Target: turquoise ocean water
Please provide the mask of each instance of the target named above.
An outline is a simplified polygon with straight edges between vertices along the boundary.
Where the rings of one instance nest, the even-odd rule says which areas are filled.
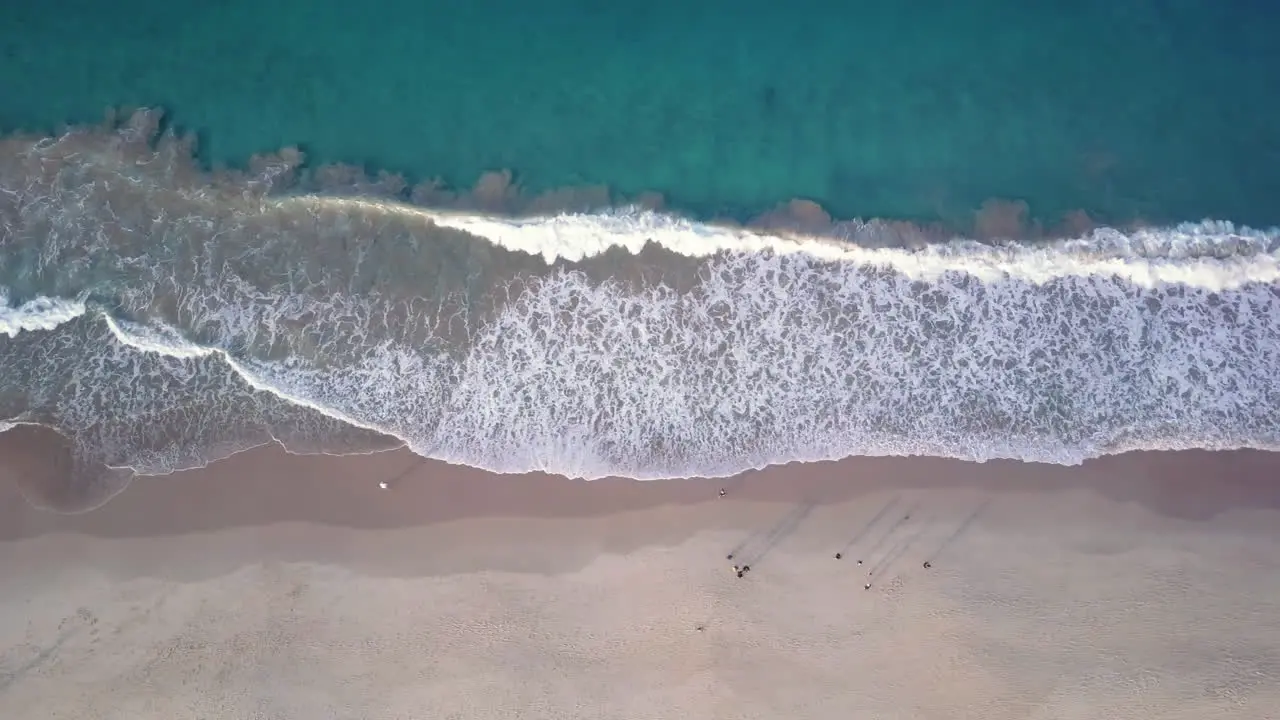
[[[62,122],[96,122],[108,106],[163,106],[178,125],[199,132],[204,159],[241,166],[249,155],[301,143],[316,162],[346,162],[469,186],[482,171],[512,169],[530,189],[605,183],[623,193],[659,190],[675,205],[701,214],[758,212],[792,196],[814,199],[838,217],[961,218],[989,197],[1021,198],[1041,217],[1079,208],[1109,219],[1194,220],[1210,217],[1265,227],[1277,222],[1280,187],[1280,44],[1280,10],[1269,3],[1198,0],[985,0],[917,3],[729,0],[604,4],[582,0],[353,3],[318,1],[180,3],[134,0],[111,4],[57,0],[7,6],[0,28],[0,127],[52,130]]]
[[[1140,447],[1272,447],[1280,436],[1276,225],[1280,223],[1280,11],[1263,2],[1048,0],[625,3],[383,2],[171,3],[50,0],[0,12],[0,131],[13,135],[0,156],[0,287],[7,313],[0,325],[0,422],[57,426],[78,447],[84,507],[130,474],[187,467],[276,437],[296,451],[349,451],[405,442],[422,454],[503,471],[540,469],[587,477],[727,474],[769,463],[878,453],[1068,461]],[[109,108],[163,107],[162,125],[198,136],[196,156],[150,134],[154,115],[91,131]],[[425,191],[306,171],[330,162],[444,183]],[[837,224],[805,205],[743,231],[718,220],[748,221],[795,198],[818,204]],[[249,157],[296,145],[307,155],[303,179],[291,185],[292,155],[252,164]],[[662,212],[625,204],[645,191],[663,195]],[[206,173],[223,166],[247,172],[230,181]],[[486,175],[508,170],[520,193]]]

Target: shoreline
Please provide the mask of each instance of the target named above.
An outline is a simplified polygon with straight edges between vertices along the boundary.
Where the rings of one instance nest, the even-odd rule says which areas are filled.
[[[68,516],[34,508],[17,492],[16,477],[52,479],[61,465],[48,447],[32,441],[0,448],[0,700],[14,718],[65,716],[164,718],[510,717],[524,711],[544,717],[933,718],[1113,717],[1118,718],[1268,718],[1280,695],[1280,452],[1133,453],[1070,466],[885,457],[775,467],[725,480],[576,480],[546,475],[502,476],[420,459],[405,450],[358,456],[299,456],[264,446],[195,470],[139,479],[97,511]],[[735,579],[729,563],[752,565]]]
[[[645,480],[618,478],[583,480],[545,473],[501,474],[421,457],[404,448],[352,455],[294,455],[275,443],[243,451],[205,466],[158,476],[136,476],[122,492],[94,511],[66,514],[34,507],[17,487],[19,473],[56,485],[67,461],[55,459],[60,438],[45,427],[29,426],[0,435],[14,442],[0,443],[0,543],[53,533],[67,533],[106,538],[162,537],[292,522],[355,530],[403,529],[478,519],[577,520],[670,508],[687,508],[714,502],[830,505],[855,501],[875,493],[949,491],[985,494],[1013,493],[1036,495],[1088,491],[1110,502],[1133,503],[1150,512],[1175,519],[1205,521],[1232,510],[1280,510],[1280,453],[1254,450],[1137,451],[1097,458],[1072,466],[1005,460],[977,462],[931,457],[855,457],[834,461],[777,465],[728,477]],[[148,507],[167,507],[164,515],[150,515]]]

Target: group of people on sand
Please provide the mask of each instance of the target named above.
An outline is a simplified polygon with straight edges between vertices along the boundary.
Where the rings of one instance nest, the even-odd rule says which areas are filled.
[[[737,578],[741,578],[751,570],[750,565],[745,564],[741,565],[735,563],[731,567]],[[720,488],[718,492],[718,497],[722,498],[726,497],[727,493],[726,488]],[[389,483],[384,481],[378,483],[379,488],[384,490],[389,489]],[[922,566],[926,569],[931,568],[931,562],[925,561]],[[833,556],[838,560],[843,559],[843,554],[838,552]],[[864,589],[869,590],[871,587],[871,583],[865,583]],[[728,560],[734,560],[734,554],[730,553],[727,557]],[[858,559],[857,564],[861,566],[864,562]]]
[[[731,567],[737,578],[742,578],[750,569],[749,565],[743,565],[733,564]],[[720,488],[717,495],[721,498],[727,497],[725,488]],[[931,561],[925,560],[922,567],[929,570],[932,566]],[[843,559],[843,552],[836,552],[834,558],[838,560]],[[873,585],[869,582],[864,585],[864,590],[870,590]],[[734,554],[730,553],[726,559],[730,560],[734,560]],[[863,560],[859,559],[856,565],[863,566]],[[911,517],[908,514],[907,518]]]

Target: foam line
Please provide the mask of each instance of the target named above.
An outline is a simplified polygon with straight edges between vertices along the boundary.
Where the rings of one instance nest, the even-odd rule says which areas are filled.
[[[1172,283],[1218,291],[1253,283],[1273,283],[1280,279],[1280,254],[1266,251],[1280,236],[1275,230],[1261,232],[1218,221],[1139,230],[1129,234],[1110,228],[1097,229],[1083,238],[1048,242],[1042,245],[992,245],[962,238],[918,250],[867,247],[830,238],[775,235],[748,229],[716,226],[638,209],[628,209],[614,213],[513,219],[455,212],[427,212],[433,222],[484,238],[506,249],[542,257],[548,264],[561,260],[578,262],[619,247],[636,255],[649,242],[688,257],[707,257],[722,253],[802,253],[820,260],[891,269],[913,280],[932,282],[949,273],[964,273],[988,282],[1011,278],[1038,285],[1063,278],[1092,276],[1117,277],[1142,288]],[[1195,250],[1244,244],[1255,252],[1230,258],[1194,257]],[[862,222],[857,229],[873,236],[878,228]]]

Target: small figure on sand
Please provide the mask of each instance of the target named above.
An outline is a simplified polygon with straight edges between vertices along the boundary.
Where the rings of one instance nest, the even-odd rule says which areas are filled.
[[[863,562],[860,558],[857,562],[857,565],[861,566],[862,564],[863,566]]]
[[[870,583],[866,583],[864,586],[864,590],[869,590],[871,589],[871,585]]]
[[[838,552],[834,556],[836,560],[842,559],[842,553]]]
[[[389,488],[389,484],[385,481],[383,481],[378,484],[380,489],[385,490]]]
[[[718,496],[722,498],[726,496],[726,491],[724,488],[720,488],[718,492]]]
[[[931,562],[926,560],[923,564],[923,568],[928,569],[932,567]]]

